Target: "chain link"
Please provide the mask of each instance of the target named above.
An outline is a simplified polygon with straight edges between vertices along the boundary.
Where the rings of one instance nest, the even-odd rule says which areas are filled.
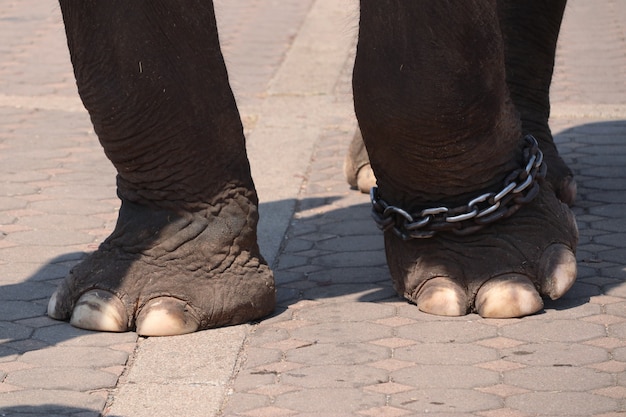
[[[538,195],[540,183],[545,177],[547,169],[547,165],[543,163],[543,154],[539,148],[537,141],[531,134],[524,138],[523,156],[524,160],[523,167],[515,170],[506,177],[502,189],[498,192],[489,192],[481,194],[471,200],[465,205],[452,208],[442,206],[423,209],[417,213],[412,214],[398,207],[390,205],[379,196],[378,187],[373,187],[370,192],[370,196],[373,207],[372,215],[379,228],[384,231],[392,230],[394,234],[404,240],[430,238],[440,232],[451,232],[458,235],[465,235],[473,233],[483,228],[489,224],[513,215],[521,206],[530,202]]]

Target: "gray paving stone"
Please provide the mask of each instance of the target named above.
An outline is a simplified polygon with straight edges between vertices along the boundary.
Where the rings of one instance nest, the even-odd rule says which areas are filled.
[[[82,245],[78,246],[74,245],[60,246],[44,246],[39,245],[35,246],[17,246],[0,249],[0,255],[2,259],[12,264],[21,262],[25,259],[33,258],[43,262],[50,261],[56,262],[64,260],[81,260],[85,255],[83,249],[87,249]]]
[[[606,313],[618,316],[625,317],[626,317],[626,302],[622,302],[620,303],[616,303],[605,306]],[[626,330],[624,333],[624,337],[626,340]]]
[[[277,349],[273,349],[263,348],[252,346],[246,348],[244,360],[245,361],[245,365],[248,369],[252,369],[260,367],[264,365],[273,363],[280,362],[282,358],[282,352]]]
[[[120,344],[133,343],[137,342],[137,335],[132,332],[121,333],[99,332],[95,332],[76,328],[66,323],[57,321],[53,321],[53,325],[48,326],[38,329],[33,333],[32,337],[45,342],[51,345],[73,347],[107,347]]]
[[[614,324],[608,327],[608,333],[610,336],[617,337],[623,340],[626,340],[626,323],[621,323],[617,324]]]
[[[317,272],[310,273],[307,277],[309,281],[323,282],[337,284],[362,283],[367,283],[390,282],[391,280],[388,270],[386,266],[382,267],[381,266],[375,267],[370,266],[368,267],[358,266],[356,267],[351,267],[327,269],[323,269]]]
[[[530,393],[512,396],[506,399],[506,405],[514,409],[521,410],[527,413],[532,413],[538,415],[566,416],[575,415],[591,415],[618,410],[616,400],[603,396],[582,392],[532,392]]]
[[[200,383],[193,385],[181,385],[175,383],[147,383],[139,385],[124,385],[125,392],[124,397],[117,397],[107,411],[107,415],[112,417],[139,416],[175,416],[202,417],[216,415],[221,405],[220,396],[221,387]]]
[[[91,369],[78,368],[44,367],[11,372],[11,375],[4,381],[10,384],[30,389],[40,389],[65,390],[85,392],[106,388],[114,388],[118,380],[118,376],[108,372],[99,371]]]
[[[41,366],[49,366],[52,362],[56,367],[96,368],[100,368],[126,364],[128,357],[128,353],[99,347],[53,347],[24,353],[20,359],[23,362]]]
[[[355,302],[344,302],[340,303],[325,303],[319,306],[297,312],[297,318],[301,320],[315,321],[325,323],[335,323],[347,321],[363,321],[372,322],[380,319],[395,316],[395,309],[393,306],[381,303]]]
[[[226,397],[225,401],[227,406],[227,411],[225,415],[227,416],[240,415],[237,413],[242,413],[250,410],[263,408],[270,405],[270,401],[269,397],[263,395],[244,393],[237,393],[235,397]]]
[[[37,350],[48,347],[46,343],[36,340],[30,339],[22,339],[20,340],[9,341],[2,344],[4,347],[9,348],[18,353],[22,353],[30,351]]]
[[[424,343],[468,343],[497,336],[497,329],[484,324],[480,320],[470,321],[466,318],[460,321],[452,320],[441,320],[440,317],[437,321],[429,322],[420,322],[401,327],[397,329],[398,336]],[[416,307],[410,306],[416,309]]]
[[[499,355],[495,349],[470,344],[454,343],[443,344],[439,343],[422,343],[405,347],[401,347],[394,350],[394,358],[418,364],[441,365],[449,366],[464,365],[469,365],[492,361],[499,359]]]
[[[545,367],[554,366],[579,366],[602,362],[608,360],[610,354],[604,349],[588,345],[551,342],[524,344],[510,348],[504,349],[501,354],[502,359],[523,364],[530,366],[541,366]]]
[[[381,406],[385,404],[385,396],[382,394],[373,393],[356,389],[342,388],[314,388],[309,390],[288,393],[281,395],[276,398],[275,405],[302,412],[329,413],[354,413],[360,410]]]
[[[470,413],[485,410],[501,408],[502,402],[500,398],[494,395],[479,392],[474,390],[454,389],[422,389],[400,393],[392,396],[390,403],[393,406],[411,410],[416,412],[420,415],[437,415],[438,412],[444,415],[456,415],[456,413]]]
[[[0,196],[0,206],[4,210],[13,210],[22,209],[26,208],[27,204],[25,201],[14,197],[10,197]]]
[[[319,366],[300,368],[282,373],[280,380],[282,384],[291,385],[309,388],[355,388],[377,384],[387,381],[387,374],[384,370],[367,367],[357,367],[350,365],[327,365],[323,366]]]
[[[392,336],[392,329],[388,327],[372,323],[360,322],[327,322],[318,324],[302,327],[291,332],[292,337],[300,340],[309,341],[317,343],[353,343],[370,341],[384,338]]]
[[[32,209],[54,214],[69,215],[88,215],[109,213],[117,211],[117,207],[113,206],[106,201],[86,200],[79,200],[72,198],[65,199],[57,199],[34,202],[30,205]]]
[[[241,370],[238,374],[232,388],[237,391],[249,391],[275,383],[276,379],[276,374],[272,372],[251,370]]]
[[[388,359],[391,355],[390,349],[381,346],[377,346],[369,344],[353,343],[348,343],[339,345],[319,343],[287,351],[285,356],[286,360],[307,365],[355,365],[369,363],[381,360]]]
[[[40,229],[35,231],[17,232],[10,234],[7,240],[24,245],[58,246],[78,245],[91,243],[95,240],[94,236],[85,233],[77,232],[70,232],[66,230],[61,233],[58,230]]]
[[[462,388],[473,388],[497,384],[500,380],[500,376],[498,372],[491,371],[471,366],[453,364],[449,366],[427,365],[418,365],[390,373],[393,381],[403,384],[422,389],[431,388],[445,388],[449,389]]]
[[[380,251],[384,250],[384,243],[381,236],[374,236],[361,236],[338,236],[337,238],[324,240],[316,244],[316,248],[337,252],[350,252],[373,251]]]
[[[104,407],[106,398],[93,394],[63,390],[49,390],[27,390],[4,393],[0,393],[0,412],[7,412],[24,414],[31,413],[35,415],[44,416],[58,414],[65,415],[69,412],[71,413],[88,410],[100,411]]]
[[[510,338],[532,342],[579,342],[605,336],[605,331],[604,326],[596,324],[574,320],[556,320],[543,322],[538,320],[528,320],[519,322],[503,328],[502,335]]]
[[[50,296],[54,288],[47,283],[31,282],[22,283],[13,285],[6,285],[2,287],[2,291],[0,293],[0,300],[5,301],[30,301],[43,298]],[[2,307],[0,307],[0,311],[2,311]],[[8,319],[2,316],[3,319]]]
[[[261,346],[268,343],[272,342],[276,342],[290,338],[290,333],[285,329],[272,327],[258,326],[254,331],[254,332],[249,339],[248,342],[252,346]]]
[[[369,302],[373,302],[385,300],[396,297],[396,292],[390,287],[386,287],[379,285],[357,283],[352,285],[348,284],[337,284],[329,286],[318,286],[303,291],[302,295],[304,299],[322,299],[334,302],[346,301],[351,302],[358,301]]]
[[[45,313],[45,309],[40,306],[24,301],[5,301],[0,302],[0,316],[4,320],[11,321],[40,316]]]
[[[543,367],[535,366],[528,368],[509,371],[504,374],[504,383],[534,391],[542,391],[553,392],[558,391],[585,392],[613,385],[613,379],[610,374],[587,368],[579,368],[566,364],[549,367]]]

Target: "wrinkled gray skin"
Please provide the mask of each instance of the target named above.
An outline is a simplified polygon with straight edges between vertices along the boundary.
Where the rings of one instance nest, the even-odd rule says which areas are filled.
[[[361,0],[361,19],[353,83],[356,114],[381,198],[412,213],[426,207],[459,204],[485,191],[500,188],[504,177],[521,164],[521,139],[524,133],[536,134],[551,166],[550,181],[543,184],[537,198],[512,216],[466,238],[443,233],[431,238],[405,242],[385,232],[387,258],[395,289],[422,310],[433,314],[460,315],[475,311],[486,317],[519,317],[542,309],[541,295],[558,298],[572,285],[576,273],[573,253],[578,238],[572,214],[556,197],[572,202],[571,175],[556,153],[547,125],[549,88],[554,49],[565,1],[546,2],[535,0],[524,2],[486,0],[442,1]],[[256,244],[257,198],[247,161],[243,131],[220,50],[212,2],[203,0],[173,1],[138,0],[132,1],[60,0],[79,92],[107,155],[117,169],[118,196],[123,200],[116,229],[98,250],[71,271],[50,300],[48,314],[82,328],[107,331],[135,330],[142,335],[174,335],[261,318],[274,310],[274,279]],[[346,169],[356,172],[360,162],[352,159]]]

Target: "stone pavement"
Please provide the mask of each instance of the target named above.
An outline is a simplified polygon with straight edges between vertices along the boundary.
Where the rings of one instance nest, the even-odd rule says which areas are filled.
[[[0,416],[239,416],[477,416],[488,417],[565,416],[626,416],[626,105],[626,3],[620,0],[570,0],[559,47],[553,89],[553,130],[564,158],[574,170],[580,187],[575,209],[580,229],[579,280],[562,300],[547,303],[543,314],[515,320],[484,320],[475,315],[457,318],[430,317],[395,296],[386,270],[380,233],[369,218],[368,197],[347,189],[340,169],[355,123],[351,112],[350,71],[357,15],[355,2],[344,0],[221,0],[216,2],[224,50],[246,129],[252,167],[261,199],[260,245],[276,272],[280,308],[263,322],[168,338],[138,338],[134,333],[104,334],[78,330],[45,317],[47,299],[67,270],[108,235],[117,217],[113,170],[104,157],[76,94],[58,8],[52,0],[0,1]]]

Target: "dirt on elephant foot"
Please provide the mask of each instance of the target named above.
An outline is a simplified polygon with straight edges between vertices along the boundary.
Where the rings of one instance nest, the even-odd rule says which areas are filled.
[[[578,232],[574,217],[568,207],[557,199],[550,186],[545,183],[536,199],[508,218],[492,224],[474,234],[460,236],[447,232],[423,239],[402,240],[390,230],[385,233],[386,250],[388,263],[396,291],[415,304],[421,311],[437,315],[456,316],[475,312],[484,317],[499,318],[511,318],[534,314],[543,308],[542,297],[559,298],[572,286],[576,278],[576,261],[574,253],[578,239]]]
[[[48,316],[61,320],[68,320],[76,327],[90,330],[120,332],[135,330],[142,336],[161,336],[183,334],[214,327],[238,324],[261,318],[271,313],[275,306],[275,292],[273,275],[258,251],[255,228],[257,217],[255,206],[251,208],[245,198],[234,198],[195,213],[176,213],[170,210],[150,208],[127,202],[123,203],[116,229],[100,248],[71,270],[51,298],[48,307]]]

